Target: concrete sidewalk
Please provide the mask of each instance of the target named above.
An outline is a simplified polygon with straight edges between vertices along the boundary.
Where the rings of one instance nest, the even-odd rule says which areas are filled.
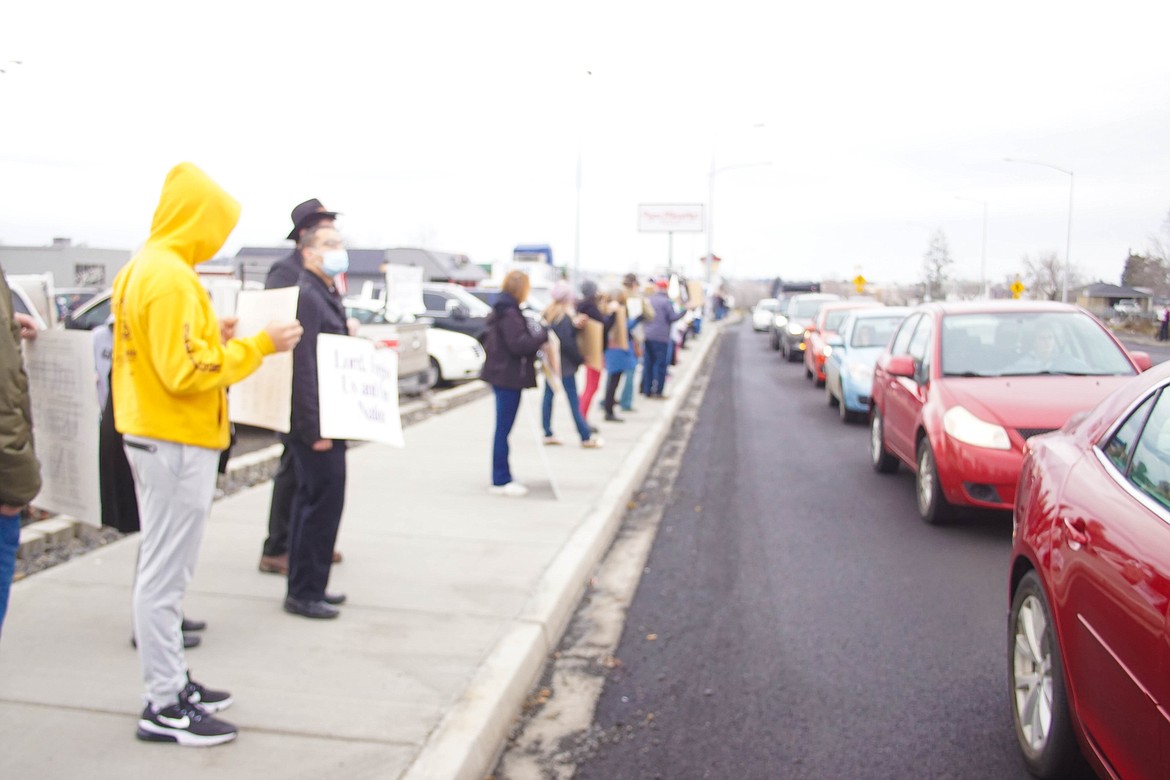
[[[129,646],[130,587],[138,542],[135,535],[15,584],[0,649],[0,778],[33,778],[220,777],[470,779],[486,776],[508,729],[579,599],[590,571],[608,547],[629,501],[669,429],[670,418],[717,337],[711,326],[683,352],[664,401],[638,399],[625,424],[601,424],[605,448],[580,449],[563,397],[557,399],[553,426],[566,445],[544,448],[539,427],[541,390],[526,391],[511,439],[513,474],[533,490],[525,499],[488,496],[494,399],[484,397],[408,428],[404,451],[369,444],[349,451],[347,501],[338,544],[346,561],[334,568],[329,589],[350,596],[338,621],[311,621],[283,613],[284,579],[256,571],[269,506],[270,482],[216,502],[185,612],[209,623],[202,646],[186,654],[195,680],[232,691],[236,702],[223,716],[241,728],[236,742],[202,751],[134,739],[142,686],[136,653]],[[555,500],[545,468],[545,457],[561,496]]]

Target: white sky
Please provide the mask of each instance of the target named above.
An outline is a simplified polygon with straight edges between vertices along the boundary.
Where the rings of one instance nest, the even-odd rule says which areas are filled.
[[[0,61],[23,60],[0,78],[0,242],[44,245],[57,235],[100,247],[131,248],[144,239],[165,172],[184,158],[199,164],[241,201],[244,214],[227,247],[282,244],[293,205],[312,196],[344,214],[341,225],[354,247],[421,245],[469,254],[477,263],[505,259],[517,243],[551,243],[559,264],[573,264],[578,152],[582,163],[580,262],[584,270],[649,271],[667,262],[667,235],[637,233],[638,203],[705,203],[713,154],[715,175],[714,247],[730,276],[849,279],[859,272],[875,282],[916,280],[931,232],[941,227],[950,242],[957,277],[979,278],[982,206],[955,196],[988,202],[987,276],[993,282],[1022,269],[1021,256],[1065,251],[1070,178],[1049,168],[1002,162],[1005,156],[1037,160],[1076,172],[1071,259],[1084,276],[1117,282],[1128,249],[1143,250],[1170,212],[1170,70],[1164,53],[1170,6],[1167,2],[758,2],[400,2],[58,2],[9,3],[0,32]],[[705,234],[674,234],[674,263],[693,272],[706,248]]]

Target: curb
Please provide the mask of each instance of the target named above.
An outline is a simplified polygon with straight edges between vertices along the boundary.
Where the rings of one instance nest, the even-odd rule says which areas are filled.
[[[638,441],[623,460],[624,477],[610,483],[598,501],[598,507],[589,514],[550,563],[514,624],[491,650],[459,700],[446,712],[400,780],[481,780],[489,772],[531,685],[539,678],[548,657],[555,648],[585,590],[588,576],[610,547],[632,498],[651,468],[653,458],[669,434],[675,416],[701,368],[722,335],[723,325],[712,327],[712,334],[698,342],[691,360],[695,367],[679,380],[665,404],[665,413]]]

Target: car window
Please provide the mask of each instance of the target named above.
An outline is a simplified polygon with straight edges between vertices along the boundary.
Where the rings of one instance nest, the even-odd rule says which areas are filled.
[[[826,315],[823,330],[837,332],[842,322],[853,312],[847,309],[845,310],[834,310],[827,313]]]
[[[809,320],[813,319],[828,301],[821,299],[803,300],[795,299],[790,303],[788,315],[790,319]]]
[[[890,351],[892,355],[903,355],[907,353],[910,340],[919,319],[921,319],[923,315],[910,315],[904,320],[892,344]]]
[[[70,323],[70,327],[87,330],[91,330],[105,323],[111,312],[111,298],[107,296],[87,309],[77,314]]]
[[[1123,474],[1127,473],[1129,466],[1138,437],[1154,403],[1154,396],[1151,396],[1136,409],[1108,440],[1102,448],[1105,455],[1117,468]]]
[[[881,347],[886,345],[898,324],[902,321],[902,315],[887,317],[865,317],[855,319],[850,338],[850,347]]]
[[[361,324],[381,324],[386,322],[385,317],[378,311],[362,307],[346,307],[347,316],[355,319]]]
[[[1133,452],[1128,477],[1136,487],[1164,506],[1170,507],[1170,396],[1163,392],[1155,402]]]
[[[929,316],[923,316],[916,327],[907,349],[907,353],[918,363],[924,362],[927,358],[930,339],[933,329],[933,318]]]
[[[427,312],[440,312],[446,315],[446,296],[435,292],[424,292],[423,297],[424,307]]]
[[[15,292],[10,289],[10,294],[11,304],[14,312],[32,316],[31,313],[24,304],[23,299],[19,298]]]

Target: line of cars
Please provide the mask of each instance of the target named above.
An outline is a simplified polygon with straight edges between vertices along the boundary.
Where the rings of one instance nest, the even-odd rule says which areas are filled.
[[[829,329],[832,302],[827,299],[789,349],[805,353],[806,377],[817,379],[814,351],[823,353],[826,395],[843,420],[868,419],[869,461],[876,472],[889,475],[903,466],[914,472],[917,511],[925,522],[936,525],[952,519],[963,507],[1013,511],[1007,642],[1011,712],[1021,753],[1029,772],[1042,779],[1074,776],[1090,767],[1104,778],[1170,777],[1170,476],[1170,362],[1152,370],[1149,354],[1127,350],[1098,319],[1076,306],[1047,302],[927,303],[908,310],[858,305]],[[806,311],[792,300],[772,311]],[[791,330],[776,314],[769,329]]]

